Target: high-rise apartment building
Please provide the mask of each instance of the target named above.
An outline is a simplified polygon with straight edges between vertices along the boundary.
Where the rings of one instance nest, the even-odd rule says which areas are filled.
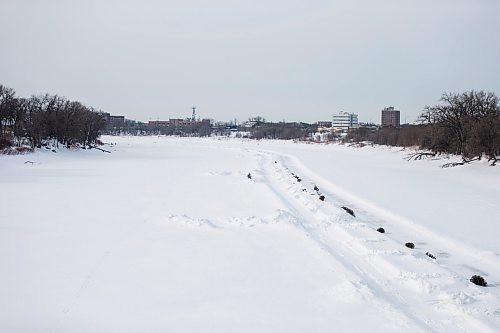
[[[395,110],[393,106],[385,108],[381,111],[381,126],[384,127],[400,127],[400,110]]]

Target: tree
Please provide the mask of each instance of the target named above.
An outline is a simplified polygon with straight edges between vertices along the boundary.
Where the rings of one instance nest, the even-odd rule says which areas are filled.
[[[495,165],[498,161],[498,157],[500,154],[500,117],[491,114],[475,122],[471,122],[469,131],[470,131],[471,136],[466,149],[470,155],[481,156],[484,152],[491,162],[493,161],[492,165]]]
[[[58,135],[57,140],[68,147],[78,142],[79,142],[79,131],[80,121],[81,115],[85,112],[87,112],[87,108],[81,103],[76,101],[66,101],[63,108],[59,113],[57,118],[57,122],[58,128],[57,133]]]
[[[86,108],[86,110],[81,113],[80,120],[80,132],[81,134],[80,141],[84,146],[88,146],[95,143],[99,135],[99,133],[105,126],[105,119],[102,113],[94,109],[90,108]]]
[[[437,152],[447,152],[462,155],[464,160],[470,159],[474,157],[480,157],[483,152],[494,158],[491,154],[499,154],[488,146],[487,140],[496,140],[496,128],[498,125],[497,120],[500,114],[499,99],[495,94],[490,92],[486,93],[482,91],[470,91],[459,94],[444,93],[440,100],[441,104],[433,106],[427,106],[420,117],[420,121],[431,126],[432,132],[431,149]],[[485,139],[481,132],[486,130],[490,131],[491,135]]]
[[[36,147],[40,148],[44,137],[44,130],[42,125],[43,107],[43,102],[42,97],[38,96],[31,96],[22,103],[21,107],[22,107],[25,119],[24,120],[24,124],[26,137],[30,142],[32,148]]]
[[[7,126],[12,124],[16,103],[15,91],[11,88],[6,87],[0,84],[0,135],[5,135],[5,131]]]

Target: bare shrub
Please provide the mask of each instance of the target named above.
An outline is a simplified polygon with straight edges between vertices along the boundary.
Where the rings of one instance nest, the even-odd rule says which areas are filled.
[[[474,284],[479,286],[486,287],[487,285],[487,283],[483,277],[478,275],[474,275],[470,278],[470,282],[474,283]]]

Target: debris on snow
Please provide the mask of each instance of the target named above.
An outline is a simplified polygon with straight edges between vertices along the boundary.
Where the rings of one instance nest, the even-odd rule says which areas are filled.
[[[476,285],[484,287],[488,286],[487,285],[487,283],[483,277],[478,275],[473,275],[470,279],[470,281]]]
[[[352,216],[355,217],[355,214],[353,210],[345,206],[340,207],[343,209]]]

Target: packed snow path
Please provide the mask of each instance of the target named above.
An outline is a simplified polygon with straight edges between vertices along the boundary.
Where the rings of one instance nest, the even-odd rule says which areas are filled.
[[[499,188],[491,182],[498,176],[496,169],[480,166],[437,173],[439,162],[402,164],[403,154],[374,148],[368,151],[345,147],[306,145],[279,142],[201,139],[108,137],[110,155],[95,151],[43,151],[29,156],[10,156],[0,159],[0,193],[3,205],[0,214],[0,295],[0,332],[126,332],[149,331],[194,332],[494,332],[500,331],[499,252],[495,239],[500,230],[489,216],[498,216]],[[385,171],[387,167],[412,171],[412,176],[395,175],[419,194],[422,205],[433,213],[407,210],[412,199],[376,186],[381,200],[355,183],[344,182],[339,173],[352,180],[352,167],[369,187],[394,176]],[[452,198],[460,209],[438,213],[435,209],[448,204],[435,202],[429,198]],[[485,276],[489,287],[483,288],[468,282],[473,273]],[[476,216],[478,229],[468,232],[461,216]],[[437,193],[425,193],[422,178],[437,183]],[[464,205],[464,194],[482,211],[476,213]],[[384,204],[389,200],[398,200],[398,207]],[[366,169],[381,177],[372,180]],[[407,242],[415,243],[415,249],[404,247]]]
[[[474,266],[478,261],[496,278],[500,272],[500,261],[481,260],[478,251],[434,234],[388,212],[379,210],[374,205],[354,196],[337,194],[335,186],[310,171],[295,158],[289,155],[255,151],[261,159],[260,167],[265,181],[285,204],[294,217],[293,222],[324,250],[344,265],[345,269],[353,274],[356,287],[366,288],[379,300],[381,307],[392,313],[398,313],[409,322],[408,327],[417,327],[424,332],[460,331],[469,332],[496,332],[500,329],[498,309],[491,309],[490,297],[496,301],[492,304],[500,304],[497,291],[485,290],[470,284],[467,276],[482,270]],[[346,203],[356,211],[356,217],[349,215],[341,208]],[[417,249],[404,248],[405,242],[410,240],[417,241]],[[375,230],[382,225],[391,232],[380,234]],[[433,259],[425,254],[433,251],[440,259]],[[374,214],[364,210],[359,204],[367,206]],[[322,194],[327,198],[324,202],[317,199]],[[385,221],[375,217],[377,213],[387,219]],[[487,299],[483,304],[475,300]]]

